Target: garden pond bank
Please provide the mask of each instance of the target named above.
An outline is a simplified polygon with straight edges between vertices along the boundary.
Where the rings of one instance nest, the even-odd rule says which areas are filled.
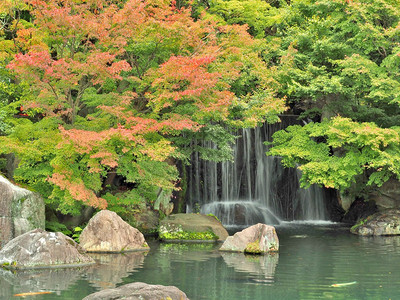
[[[80,299],[96,291],[138,281],[152,284],[173,285],[185,292],[190,299],[217,299],[221,300],[244,299],[252,300],[265,299],[395,299],[400,297],[400,236],[386,237],[362,237],[349,233],[349,228],[338,224],[314,224],[288,223],[276,227],[280,242],[280,249],[278,253],[261,256],[249,256],[239,253],[221,253],[218,249],[222,244],[174,244],[160,243],[154,239],[149,241],[150,251],[146,253],[136,252],[121,254],[90,254],[99,263],[94,266],[78,268],[36,270],[12,273],[5,271],[0,272],[0,299],[11,299],[14,294],[49,291],[53,294],[36,295],[34,299]]]

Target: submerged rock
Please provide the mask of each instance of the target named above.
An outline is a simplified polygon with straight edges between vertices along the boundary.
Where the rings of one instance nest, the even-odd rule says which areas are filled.
[[[372,215],[367,218],[362,220],[351,228],[352,233],[364,236],[368,236],[375,235],[375,236],[382,235],[400,235],[400,209],[392,209],[380,212],[379,212]]]
[[[229,235],[228,233],[221,223],[213,216],[198,214],[174,214],[163,219],[160,223],[159,235],[161,239],[166,240],[196,241],[224,241]]]
[[[173,286],[151,285],[145,283],[139,282],[129,284],[125,285],[112,289],[108,289],[88,295],[83,300],[101,299],[105,300],[109,299],[110,300],[124,299],[129,300],[171,300],[188,300],[186,294],[177,288]]]
[[[261,254],[271,252],[275,252],[279,250],[279,240],[274,227],[269,225],[259,223],[254,225],[234,234],[234,235],[227,238],[220,249],[220,251],[243,252],[254,254]]]
[[[47,232],[41,229],[36,229],[19,236],[8,242],[0,252],[0,265],[6,268],[15,269],[48,268],[46,267],[71,267],[88,265],[95,263],[93,259],[86,255],[84,250],[73,240],[60,232]]]
[[[87,252],[114,252],[137,251],[148,251],[149,247],[142,233],[127,223],[114,212],[107,210],[103,210],[98,213],[90,220],[88,224],[82,232],[80,236],[80,244]]]
[[[13,238],[31,230],[38,228],[44,229],[45,225],[45,205],[43,200],[40,195],[23,188],[21,188],[13,184],[4,177],[0,176],[0,247],[4,245]]]

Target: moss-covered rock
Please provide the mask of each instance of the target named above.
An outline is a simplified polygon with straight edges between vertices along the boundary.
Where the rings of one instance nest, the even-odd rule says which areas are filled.
[[[374,214],[365,219],[360,220],[357,224],[352,227],[350,231],[355,234],[364,236],[368,236],[375,235],[373,236],[384,235],[400,235],[400,209],[391,209],[380,212]]]
[[[165,241],[177,240],[182,241],[223,241],[229,236],[226,230],[222,225],[215,217],[198,214],[175,214],[167,217],[160,222],[159,233],[160,238]]]
[[[15,238],[6,244],[0,251],[0,266],[10,269],[27,269],[53,267],[75,267],[89,265],[95,263],[93,259],[86,255],[84,250],[74,241],[70,238],[59,232],[47,232],[41,229],[36,229],[23,234]]]
[[[45,205],[43,200],[39,194],[33,192],[15,185],[2,176],[0,176],[0,248],[13,238],[37,228],[45,229]]]
[[[90,220],[88,224],[82,232],[80,236],[80,244],[87,252],[116,252],[139,251],[148,251],[149,248],[142,233],[135,228],[131,226],[114,212],[107,210],[103,210],[98,213]]]

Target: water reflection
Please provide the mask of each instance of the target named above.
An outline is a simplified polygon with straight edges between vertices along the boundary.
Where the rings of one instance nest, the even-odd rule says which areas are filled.
[[[84,279],[97,290],[116,287],[120,283],[133,272],[142,267],[146,256],[148,252],[130,252],[121,254],[90,254],[96,261],[96,265],[78,268],[41,269],[29,270],[8,271],[0,268],[0,299],[11,299],[13,295],[21,293],[51,291],[60,296],[62,291],[71,290],[74,285],[80,280]]]
[[[168,256],[169,260],[173,261],[186,262],[192,262],[196,261],[199,262],[206,261],[210,259],[219,257],[219,252],[217,251],[218,245],[214,243],[161,243],[159,246],[159,250],[160,254],[164,256]]]
[[[69,289],[90,267],[83,267],[81,268],[73,268],[30,270],[9,271],[0,269],[0,299],[11,299],[14,294],[21,293],[32,292],[51,291],[59,294],[61,291]]]
[[[128,253],[110,254],[97,254],[93,253],[89,255],[98,263],[87,270],[86,277],[89,282],[96,287],[101,289],[112,288],[116,287],[116,285],[123,282],[123,278],[128,276],[136,270],[142,267],[146,256],[148,252],[126,252]]]
[[[147,255],[143,253],[108,254],[92,254],[98,264],[83,268],[38,270],[13,273],[0,270],[0,299],[12,299],[15,293],[52,290],[58,294],[31,297],[37,300],[57,299],[68,300],[81,299],[88,295],[101,289],[139,281],[151,284],[174,285],[186,293],[190,299],[203,300],[219,300],[310,299],[400,299],[400,237],[360,237],[349,233],[347,229],[335,226],[334,231],[330,228],[293,226],[277,228],[281,246],[278,255],[248,256],[238,253],[218,252],[220,244],[161,244],[156,241],[151,241],[151,250]],[[334,284],[354,282],[358,283],[347,286],[331,287]]]
[[[366,236],[364,237],[360,236],[359,239],[360,245],[364,246],[375,246],[379,249],[385,251],[391,250],[393,251],[397,251],[400,247],[400,236]]]
[[[259,283],[270,284],[274,282],[275,272],[277,264],[278,264],[279,256],[277,253],[272,254],[260,255],[246,255],[242,253],[230,253],[222,252],[221,255],[223,259],[227,265],[234,268],[236,272],[244,272],[252,275],[256,275],[256,278],[252,278],[254,282]]]

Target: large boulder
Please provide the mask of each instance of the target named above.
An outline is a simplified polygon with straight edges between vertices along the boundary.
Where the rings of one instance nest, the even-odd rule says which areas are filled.
[[[80,236],[80,244],[87,252],[114,252],[137,251],[148,251],[149,247],[142,233],[127,223],[113,211],[106,210],[101,211],[91,218],[88,224],[82,232]]]
[[[269,225],[259,223],[249,227],[241,231],[236,233],[232,236],[228,237],[221,247],[219,251],[243,252],[255,254],[262,254],[270,252],[275,252],[279,250],[279,240],[274,227]]]
[[[36,229],[23,234],[15,238],[7,243],[0,252],[0,266],[12,269],[27,269],[53,267],[70,267],[90,265],[95,263],[93,259],[85,254],[84,251],[75,241],[61,233],[47,232],[41,229]]]
[[[224,241],[229,235],[228,233],[219,220],[218,220],[213,216],[198,214],[174,214],[163,219],[160,224],[159,234],[162,240],[175,240],[186,241],[190,240],[207,241]]]
[[[400,235],[400,209],[392,209],[384,211],[378,212],[366,218],[361,220],[355,225],[351,229],[352,233],[364,236],[368,236],[375,235],[373,236],[386,235]]]
[[[0,247],[4,245],[13,238],[31,230],[38,228],[45,229],[45,205],[43,199],[38,194],[17,186],[13,184],[4,177],[0,176]]]
[[[379,211],[383,211],[389,209],[400,208],[400,181],[393,179],[391,179],[386,182],[380,187],[370,194],[368,200],[375,202],[377,207]]]
[[[112,289],[107,289],[89,295],[82,300],[96,300],[100,299],[105,300],[109,299],[110,300],[124,299],[129,300],[188,300],[186,294],[177,288],[173,286],[151,285],[145,283],[139,282],[128,284]]]

